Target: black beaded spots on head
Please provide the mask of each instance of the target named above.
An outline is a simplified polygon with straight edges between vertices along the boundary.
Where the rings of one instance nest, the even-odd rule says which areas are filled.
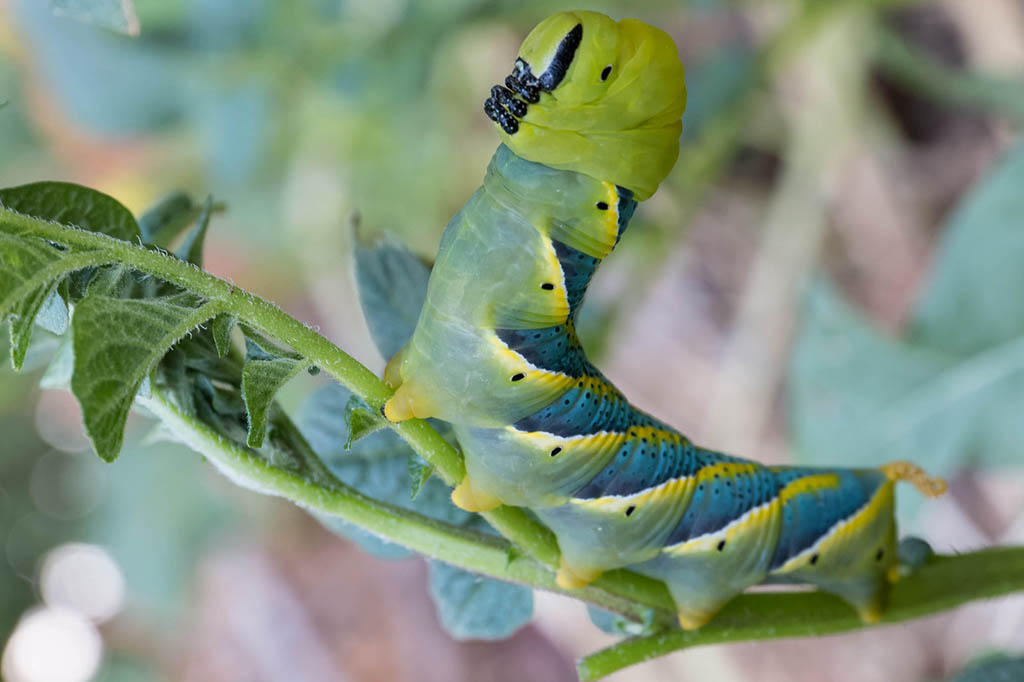
[[[582,38],[582,24],[577,24],[560,43],[553,58],[547,69],[538,77],[533,75],[529,64],[520,58],[516,59],[512,74],[506,77],[504,85],[496,85],[492,87],[490,96],[484,102],[484,112],[493,121],[499,124],[509,136],[519,131],[519,120],[527,114],[528,104],[534,104],[540,101],[540,91],[549,92],[558,86],[564,78],[579,46]]]

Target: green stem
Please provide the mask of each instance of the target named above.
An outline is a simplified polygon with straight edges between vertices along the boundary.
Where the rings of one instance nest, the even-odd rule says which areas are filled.
[[[627,640],[579,660],[576,667],[581,681],[595,680],[629,666],[682,649],[717,643],[837,634],[866,627],[839,598],[820,592],[760,593],[742,595],[733,600],[707,625],[697,631],[676,630]],[[893,586],[889,607],[882,620],[882,624],[897,623],[952,608],[973,600],[995,597],[1024,589],[1024,547],[990,549],[959,556],[938,556]]]
[[[14,234],[31,235],[76,248],[108,254],[108,258],[187,289],[209,300],[222,302],[225,309],[259,330],[288,345],[365,401],[373,409],[379,409],[394,392],[368,369],[310,327],[289,316],[276,305],[174,257],[104,235],[31,217],[0,207],[0,225]],[[519,508],[501,507],[483,515],[500,533],[549,568],[557,566],[560,554],[552,532]],[[464,478],[465,470],[461,455],[424,420],[412,419],[389,425],[450,485],[455,485]],[[625,571],[615,571],[597,580],[592,588],[610,597],[621,595],[656,611],[655,622],[671,622],[672,603],[660,582]]]
[[[312,511],[335,516],[419,553],[454,566],[502,580],[572,596],[639,621],[647,615],[647,607],[596,587],[569,592],[557,587],[551,570],[531,557],[510,555],[510,544],[504,539],[453,526],[406,509],[368,497],[339,481],[324,469],[318,469],[319,479],[316,483],[297,472],[275,467],[239,444],[227,441],[221,435],[201,422],[188,416],[157,389],[147,398],[139,398],[140,403],[169,427],[193,449],[203,455],[231,480],[240,485],[263,493],[284,497]],[[276,415],[275,425],[286,430],[288,441],[310,465],[318,466],[319,460],[293,424],[282,415]]]

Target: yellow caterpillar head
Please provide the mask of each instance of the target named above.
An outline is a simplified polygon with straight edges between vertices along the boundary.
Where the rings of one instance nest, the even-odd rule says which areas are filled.
[[[575,171],[631,189],[639,201],[650,197],[675,164],[686,96],[683,67],[672,39],[665,32],[634,19],[615,20],[596,12],[580,11],[555,14],[542,22],[525,38],[512,72],[503,85],[495,86],[483,108],[498,126],[503,142],[521,157],[556,168]]]

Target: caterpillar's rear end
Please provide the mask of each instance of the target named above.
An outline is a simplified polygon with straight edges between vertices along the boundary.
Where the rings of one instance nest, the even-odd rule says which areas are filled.
[[[770,467],[699,448],[679,433],[635,408],[586,358],[575,335],[575,317],[593,272],[622,236],[637,202],[650,197],[675,163],[685,95],[683,69],[670,36],[637,20],[616,21],[591,11],[550,16],[527,37],[506,83],[494,87],[484,106],[503,139],[481,187],[446,227],[417,329],[407,346],[389,363],[386,377],[398,390],[384,408],[390,420],[433,416],[452,422],[466,456],[467,476],[452,494],[456,505],[481,512],[503,503],[529,507],[556,533],[563,556],[557,582],[566,589],[581,587],[611,568],[629,567],[667,582],[684,628],[700,627],[732,596],[764,580],[812,583],[849,601],[865,621],[878,620],[884,608],[888,582],[896,576],[893,482],[908,478],[935,495],[944,487],[907,463],[865,470]]]

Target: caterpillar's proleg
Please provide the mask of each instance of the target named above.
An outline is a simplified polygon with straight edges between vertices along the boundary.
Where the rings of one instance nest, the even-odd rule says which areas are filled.
[[[560,566],[556,575],[556,582],[559,587],[568,590],[575,590],[585,587],[595,580],[602,574],[602,570],[583,567],[578,565],[570,565],[563,554],[560,561]]]
[[[470,512],[485,512],[496,508],[503,503],[500,499],[476,488],[472,484],[468,474],[454,489],[451,496],[452,501],[457,507]]]

